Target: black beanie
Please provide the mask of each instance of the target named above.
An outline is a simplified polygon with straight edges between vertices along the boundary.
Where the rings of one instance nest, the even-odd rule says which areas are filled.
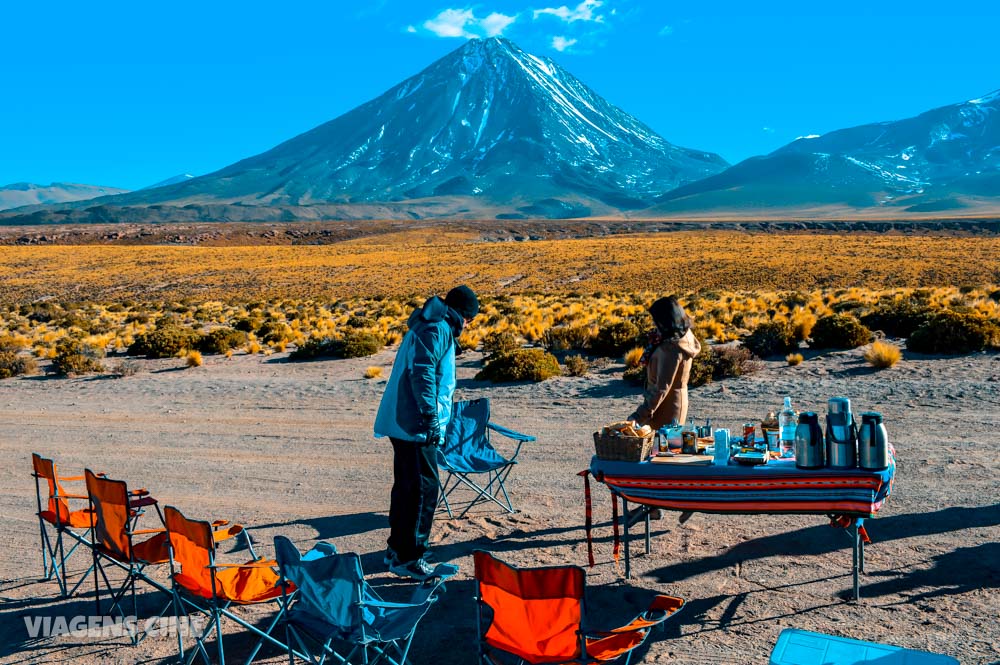
[[[461,285],[449,291],[445,298],[445,303],[465,319],[470,320],[474,318],[479,312],[479,302],[477,296],[471,288],[465,285]]]

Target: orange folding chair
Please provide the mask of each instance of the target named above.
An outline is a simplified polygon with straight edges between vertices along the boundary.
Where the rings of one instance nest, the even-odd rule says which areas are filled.
[[[111,596],[112,602],[108,616],[115,612],[121,617],[133,644],[137,644],[146,636],[128,619],[121,602],[131,594],[132,617],[137,617],[136,582],[140,580],[169,595],[170,590],[147,575],[144,570],[149,566],[167,563],[169,559],[166,533],[164,528],[136,529],[136,524],[147,507],[154,506],[159,515],[158,502],[144,489],[129,491],[126,482],[101,477],[86,468],[85,475],[90,505],[94,518],[91,533],[91,548],[93,553],[97,614],[102,616],[100,599],[102,583]],[[125,571],[125,578],[117,589],[111,584],[106,564]],[[154,618],[162,618],[172,604],[172,598]],[[135,536],[150,536],[136,543]]]
[[[288,646],[271,636],[285,606],[295,595],[294,585],[288,585],[284,598],[276,561],[259,559],[254,551],[249,534],[242,525],[229,525],[226,521],[211,522],[187,519],[177,508],[168,505],[164,510],[164,521],[169,537],[169,552],[175,609],[179,626],[182,612],[187,617],[189,608],[207,616],[208,623],[200,635],[195,635],[197,645],[185,656],[182,631],[177,632],[180,657],[188,665],[200,654],[207,664],[212,661],[205,643],[214,630],[218,662],[225,663],[221,619],[226,617],[257,635],[259,639],[245,662],[250,664],[266,639],[285,651]],[[216,544],[243,533],[253,560],[243,564],[226,564],[216,562]],[[274,601],[280,609],[264,631],[229,610],[232,605],[253,605]]]
[[[503,563],[487,552],[478,550],[474,552],[479,650],[479,662],[500,665],[502,653],[520,663],[542,664],[569,663],[603,663],[621,659],[627,664],[633,651],[646,641],[654,628],[677,613],[685,603],[682,599],[668,596],[656,596],[648,609],[624,626],[608,631],[590,631],[586,624],[585,601],[585,574],[582,568],[574,566],[519,569]]]
[[[32,453],[33,474],[36,487],[37,516],[39,523],[43,564],[43,580],[56,579],[63,596],[73,595],[92,570],[88,568],[72,588],[68,590],[66,562],[80,545],[89,546],[89,541],[84,535],[92,526],[93,514],[88,507],[71,510],[70,500],[87,501],[87,494],[68,494],[62,486],[62,482],[82,481],[85,477],[59,477],[54,460]],[[64,534],[75,541],[67,552],[64,543]],[[47,484],[47,497],[43,506],[42,480]]]

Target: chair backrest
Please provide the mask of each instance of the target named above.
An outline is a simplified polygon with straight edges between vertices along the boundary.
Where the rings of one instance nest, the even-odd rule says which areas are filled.
[[[48,495],[47,510],[53,513],[61,524],[69,520],[69,507],[68,500],[64,498],[55,498],[66,495],[59,481],[54,460],[42,457],[36,453],[32,453],[33,470],[36,478],[46,481],[48,488]]]
[[[193,591],[200,591],[209,598],[215,593],[212,584],[212,574],[210,566],[214,562],[215,542],[211,524],[207,521],[193,520],[186,518],[179,510],[172,506],[165,506],[163,516],[171,550],[171,556],[174,567],[183,577],[185,587]]]
[[[581,657],[581,627],[585,581],[585,573],[581,568],[573,566],[518,569],[500,561],[487,552],[477,550],[474,554],[475,575],[480,603],[479,610],[481,617],[484,605],[492,610],[492,618],[486,631],[480,637],[492,646],[516,655],[532,663],[569,661]]]
[[[131,550],[130,539],[127,533],[130,515],[129,496],[126,482],[98,476],[89,469],[85,469],[85,477],[87,490],[94,513],[95,544],[106,552],[122,560],[131,560]]]
[[[440,456],[439,462],[447,468],[463,472],[481,472],[504,465],[506,461],[490,443],[487,426],[490,420],[490,404],[487,398],[454,402],[452,416],[449,422],[443,445],[439,452]]]
[[[320,619],[341,631],[341,637],[348,638],[362,634],[364,621],[363,610],[360,604],[364,594],[365,584],[359,555],[352,553],[339,554],[331,543],[320,542],[302,556],[288,537],[275,536],[275,557],[283,577],[297,586],[296,610]]]

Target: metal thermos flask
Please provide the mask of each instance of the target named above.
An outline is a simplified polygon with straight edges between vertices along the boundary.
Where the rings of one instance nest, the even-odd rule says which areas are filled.
[[[826,428],[827,466],[831,468],[844,469],[857,467],[857,434],[849,398],[845,397],[833,397],[828,402],[828,410]]]
[[[878,412],[864,412],[861,416],[861,424],[858,443],[859,461],[859,468],[875,471],[885,470],[889,463],[888,440],[886,429],[883,422],[883,415]]]
[[[817,469],[825,466],[825,444],[823,434],[819,424],[819,416],[814,412],[804,412],[799,415],[799,422],[795,431],[794,448],[796,467],[804,469]]]

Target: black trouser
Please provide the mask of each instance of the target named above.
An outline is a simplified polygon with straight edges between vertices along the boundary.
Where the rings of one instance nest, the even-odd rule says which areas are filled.
[[[439,485],[435,445],[390,438],[394,451],[393,473],[394,477],[389,515],[390,533],[388,544],[395,552],[400,562],[409,562],[422,557],[426,550],[438,499]]]

